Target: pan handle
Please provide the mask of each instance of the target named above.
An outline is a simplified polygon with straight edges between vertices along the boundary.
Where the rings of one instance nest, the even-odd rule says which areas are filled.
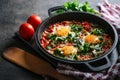
[[[119,37],[117,47],[118,53],[120,53],[120,39]]]
[[[111,63],[108,57],[109,56],[105,56],[106,64],[100,65],[102,66],[95,67],[89,63],[91,63],[92,62],[87,62],[85,63],[88,68],[93,71],[100,71],[107,68],[111,66]],[[95,62],[95,61],[94,60],[94,62]]]
[[[58,10],[62,10],[66,12],[67,11],[68,11],[65,7],[61,6],[55,6],[57,7],[53,7],[49,9],[48,8],[48,12],[49,16],[53,15],[53,12]]]

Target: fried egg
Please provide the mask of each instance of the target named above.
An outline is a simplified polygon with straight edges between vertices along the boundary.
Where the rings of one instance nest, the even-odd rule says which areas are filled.
[[[68,36],[68,35],[70,31],[70,26],[63,26],[59,25],[61,26],[57,26],[55,32],[57,35],[58,36],[62,36],[60,37],[64,36]]]
[[[86,36],[85,37],[85,41],[92,44],[99,43],[100,41],[99,36],[98,36],[91,34]]]
[[[66,57],[67,56],[71,54],[76,54],[77,53],[77,49],[73,46],[65,46],[61,48],[61,51],[63,51],[63,53]]]

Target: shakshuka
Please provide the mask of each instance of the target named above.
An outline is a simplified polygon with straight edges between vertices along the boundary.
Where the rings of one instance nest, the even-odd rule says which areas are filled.
[[[92,59],[98,57],[102,55],[110,49],[112,45],[112,40],[110,36],[106,33],[105,32],[101,27],[101,25],[98,25],[87,21],[83,21],[79,22],[80,21],[76,21],[72,20],[74,21],[66,21],[58,22],[54,24],[51,24],[42,34],[40,41],[40,43],[44,49],[48,51],[51,54],[56,56],[60,58],[63,58],[69,60],[79,60],[79,61]]]

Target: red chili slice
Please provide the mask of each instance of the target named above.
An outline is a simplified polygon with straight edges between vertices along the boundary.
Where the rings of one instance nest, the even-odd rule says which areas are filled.
[[[83,26],[85,30],[90,31],[91,29],[91,24],[88,22],[82,22],[82,26]]]
[[[67,22],[66,24],[66,21],[63,21],[61,24],[64,26],[66,26]]]

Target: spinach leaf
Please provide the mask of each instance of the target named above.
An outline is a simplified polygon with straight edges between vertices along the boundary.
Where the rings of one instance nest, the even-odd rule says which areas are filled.
[[[77,38],[76,37],[72,37],[72,42],[76,43],[77,42]]]
[[[71,31],[75,32],[79,32],[82,31],[83,27],[81,26],[75,25],[71,25]]]
[[[49,37],[51,41],[53,41],[58,37],[56,36],[58,35],[54,34],[50,36]]]
[[[86,52],[90,51],[91,47],[90,49],[90,44],[86,43],[85,43],[83,47],[84,47],[84,52]]]
[[[68,42],[72,42],[72,34],[68,34],[67,38],[66,36],[66,41]]]
[[[65,39],[61,37],[57,37],[55,41],[55,43],[60,43],[65,40]]]
[[[79,48],[81,52],[87,52],[91,50],[90,45],[91,44],[85,43],[83,44],[85,45],[80,45],[79,43],[78,48],[78,50]]]
[[[94,29],[93,29],[91,33],[95,35],[99,35],[99,36],[103,35],[103,30],[101,29],[96,28]]]
[[[78,56],[76,55],[74,55],[74,60],[78,60]]]
[[[54,54],[57,56],[64,57],[64,56],[59,49],[56,48],[54,51]]]

